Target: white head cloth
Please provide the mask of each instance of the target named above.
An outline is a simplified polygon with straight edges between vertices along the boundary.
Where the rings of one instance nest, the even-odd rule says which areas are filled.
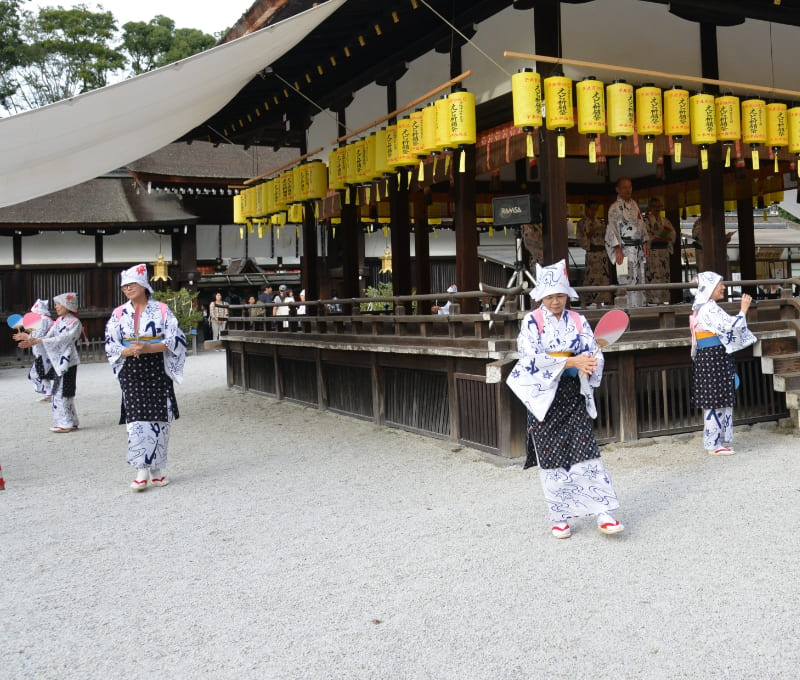
[[[540,301],[545,297],[549,295],[560,294],[564,294],[573,299],[577,299],[579,297],[569,282],[565,260],[563,259],[556,263],[545,267],[543,267],[536,262],[536,285],[530,294],[534,300]]]
[[[54,296],[53,301],[59,304],[67,309],[71,312],[76,313],[78,310],[77,294],[73,292],[69,292],[56,296]]]
[[[136,283],[148,290],[153,295],[153,290],[148,280],[147,271],[147,266],[142,263],[125,270],[121,274],[121,286],[131,283]]]
[[[694,300],[691,309],[696,310],[708,301],[711,295],[718,284],[722,280],[722,276],[710,271],[706,271],[698,274],[697,279],[699,287],[690,289],[694,296]]]
[[[453,284],[447,289],[447,293],[453,293],[458,292],[458,289],[456,284]]]
[[[30,310],[31,312],[45,316],[49,316],[49,305],[47,300],[37,299],[33,306],[32,306]]]

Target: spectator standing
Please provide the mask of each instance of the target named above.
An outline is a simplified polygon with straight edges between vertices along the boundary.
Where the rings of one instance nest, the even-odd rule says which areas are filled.
[[[677,232],[669,220],[661,215],[663,208],[662,200],[657,197],[652,197],[649,202],[646,220],[650,251],[647,266],[647,280],[648,284],[663,283],[669,283],[671,279],[670,270],[670,260],[674,250],[674,246],[677,236]],[[661,304],[668,303],[670,299],[669,290],[663,289],[645,291],[648,304]]]
[[[225,329],[229,311],[228,306],[223,300],[222,295],[219,291],[215,296],[215,300],[210,303],[209,309],[209,313],[212,329],[212,340],[219,340],[221,331]]]
[[[576,226],[576,234],[578,243],[586,252],[584,286],[611,286],[610,264],[605,245],[606,224],[596,215],[600,204],[595,200],[590,200],[585,203],[584,215],[578,222]],[[584,294],[585,305],[594,304],[609,305],[613,303],[612,293],[608,291]]]
[[[617,270],[618,283],[622,286],[646,284],[646,263],[649,253],[647,230],[637,202],[632,199],[632,183],[629,178],[623,177],[618,180],[616,187],[618,198],[609,210],[606,232],[605,245],[610,262],[618,266],[623,266],[623,271]],[[644,291],[627,291],[628,307],[640,307],[645,305]]]

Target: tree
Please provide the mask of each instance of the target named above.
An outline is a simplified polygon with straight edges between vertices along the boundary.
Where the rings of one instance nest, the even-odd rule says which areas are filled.
[[[175,29],[174,21],[163,15],[158,15],[149,22],[129,22],[123,25],[122,49],[128,54],[132,74],[137,75],[174,62],[205,50],[216,44],[216,38],[196,29]]]
[[[21,36],[21,29],[20,6],[22,0],[0,0],[0,101],[4,106],[8,97],[12,96],[17,91],[17,83],[13,76],[13,71],[21,62],[23,43]]]
[[[126,65],[124,55],[110,45],[116,34],[116,22],[111,12],[92,12],[84,5],[77,5],[70,9],[46,7],[40,9],[37,15],[27,12],[23,13],[21,32],[25,45],[14,73],[18,86],[17,93],[7,99],[7,107],[15,112],[48,104],[106,85],[110,74]]]

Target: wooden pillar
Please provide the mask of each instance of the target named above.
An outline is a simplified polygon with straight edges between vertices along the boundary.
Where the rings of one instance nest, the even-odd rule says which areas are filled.
[[[557,134],[543,126],[540,130],[541,151],[538,159],[543,218],[543,246],[545,263],[550,263],[563,259],[568,260],[568,250],[566,180],[566,159],[557,157]],[[544,56],[561,57],[561,25],[560,0],[543,0],[537,2],[534,14],[534,36],[537,53]],[[541,63],[536,66],[543,79],[559,68],[557,66]]]
[[[400,173],[402,180],[398,182],[396,172],[389,180],[389,191],[391,226],[392,275],[393,291],[395,295],[411,295],[410,224],[409,193],[405,172]]]
[[[702,216],[702,227],[701,240],[703,247],[703,269],[719,273],[724,279],[728,279],[730,275],[727,259],[727,252],[725,236],[725,227],[723,173],[721,145],[717,142],[709,147],[708,151],[709,159],[709,166],[706,171],[698,167],[698,171]]]
[[[430,245],[428,224],[424,193],[419,191],[413,194],[412,199],[414,207],[414,234],[416,271],[415,276],[415,286],[418,295],[431,293]],[[418,313],[428,315],[431,311],[432,301],[420,301],[418,308]]]
[[[301,261],[301,275],[302,287],[306,292],[306,300],[318,300],[320,296],[317,262],[318,258],[316,220],[314,212],[314,202],[305,202],[304,207],[304,217],[302,227],[302,243],[303,247]],[[316,313],[316,307],[313,307],[314,313]]]
[[[456,240],[456,282],[460,291],[477,291],[479,283],[478,255],[477,251],[478,241],[476,210],[475,145],[468,145],[465,149],[465,173],[458,172],[458,161],[454,161],[454,186],[455,208],[454,224]],[[463,299],[461,303],[462,313],[479,313],[478,298]]]
[[[755,251],[754,224],[751,190],[752,184],[749,180],[737,180],[737,205],[739,248],[739,255],[741,276],[743,280],[752,280],[757,278]],[[743,290],[755,297],[756,291],[754,285]]]
[[[731,276],[727,260],[725,232],[722,145],[718,142],[709,146],[708,153],[708,169],[704,170],[698,165],[698,174],[701,202],[702,221],[701,240],[703,248],[703,269],[715,271],[727,279]],[[701,68],[703,78],[719,79],[716,25],[707,23],[700,23]],[[705,90],[718,95],[719,89],[713,86],[706,86]]]
[[[338,292],[338,298],[351,298],[360,296],[359,277],[359,268],[360,254],[364,249],[359,247],[363,240],[357,206],[352,202],[342,206],[341,216],[342,264],[342,284]]]

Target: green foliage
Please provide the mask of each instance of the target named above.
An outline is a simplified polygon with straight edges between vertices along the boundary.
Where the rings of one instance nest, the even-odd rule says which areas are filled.
[[[16,92],[18,85],[11,71],[21,63],[24,44],[21,37],[21,27],[20,8],[21,0],[0,0],[0,103],[3,103]]]
[[[391,297],[393,294],[393,286],[391,282],[380,282],[379,280],[377,288],[370,286],[364,291],[363,297],[376,298]],[[382,302],[369,302],[367,303],[360,303],[360,311],[383,311],[386,303]]]
[[[202,311],[197,307],[197,293],[190,292],[185,287],[177,291],[165,291],[161,292],[157,291],[153,294],[156,300],[166,303],[177,318],[180,328],[186,333],[193,329],[196,329],[203,317]]]
[[[122,49],[128,56],[132,72],[137,75],[174,62],[205,50],[216,44],[216,38],[196,29],[175,29],[174,21],[163,15],[158,15],[149,22],[127,22],[123,27]]]
[[[176,29],[174,21],[163,15],[156,16],[149,22],[129,22],[123,26],[121,40],[113,13],[104,11],[91,12],[85,4],[78,4],[69,9],[59,7],[42,7],[35,13],[23,9],[25,0],[0,0],[0,105],[12,114],[71,97],[103,86],[120,78],[127,68],[135,75],[169,64],[216,45],[217,38],[196,29]]]
[[[37,15],[27,12],[22,13],[21,35],[25,43],[19,55],[19,63],[12,73],[19,87],[16,93],[5,102],[11,110],[18,111],[45,105],[106,85],[110,74],[125,65],[124,55],[110,45],[116,34],[116,22],[111,12],[92,12],[84,5],[76,5],[72,9],[42,7]]]

